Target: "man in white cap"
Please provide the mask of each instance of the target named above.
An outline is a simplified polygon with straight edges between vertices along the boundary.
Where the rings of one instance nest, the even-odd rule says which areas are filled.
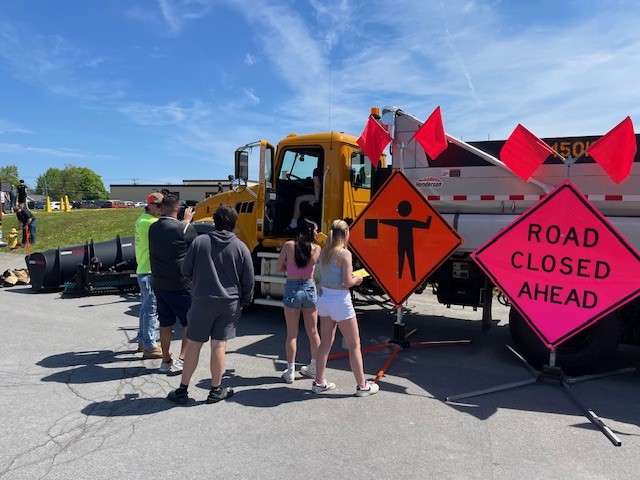
[[[147,195],[147,205],[143,214],[136,220],[134,232],[135,238],[135,250],[137,266],[136,274],[141,294],[141,302],[139,316],[138,351],[143,351],[143,359],[155,359],[162,358],[162,350],[157,343],[156,328],[158,324],[156,299],[151,286],[151,265],[149,251],[149,229],[152,224],[157,221],[161,213],[161,204],[163,197],[162,193],[157,192]]]

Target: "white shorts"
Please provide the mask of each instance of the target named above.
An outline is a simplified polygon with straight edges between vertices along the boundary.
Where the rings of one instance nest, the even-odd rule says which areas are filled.
[[[353,307],[350,290],[334,289],[324,287],[320,287],[318,291],[318,296],[317,307],[319,316],[330,317],[333,321],[338,322],[347,320],[356,316],[355,311]]]

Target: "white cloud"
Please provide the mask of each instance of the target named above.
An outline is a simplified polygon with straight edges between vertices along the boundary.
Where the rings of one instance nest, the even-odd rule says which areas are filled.
[[[133,103],[116,108],[119,112],[124,114],[136,123],[145,126],[176,126],[183,127],[208,118],[211,112],[209,106],[197,101],[190,107],[181,107],[178,102],[173,102],[166,105],[149,105],[141,103]]]
[[[179,33],[188,21],[196,20],[201,18],[209,13],[213,4],[213,0],[158,0],[162,16],[172,33]]]
[[[254,89],[245,89],[244,91],[245,95],[251,105],[258,105],[260,102],[260,98],[258,98],[253,90]]]
[[[635,33],[634,19],[638,6],[624,1],[624,8],[611,9],[605,4],[589,2],[574,7],[592,13],[581,17],[577,15],[552,23],[554,11],[539,12],[542,21],[513,16],[501,2],[474,2],[453,0],[439,3],[397,0],[391,8],[384,2],[311,2],[317,22],[306,20],[293,3],[288,9],[271,4],[258,10],[251,1],[233,0],[233,4],[240,8],[260,33],[266,61],[291,89],[291,99],[280,106],[281,125],[314,127],[326,122],[321,116],[330,114],[333,127],[359,133],[372,103],[398,105],[406,111],[425,118],[438,105],[442,105],[445,124],[452,134],[471,139],[506,138],[517,123],[529,122],[543,135],[603,133],[626,115],[640,112],[630,99],[637,98],[640,63],[640,38]]]
[[[11,122],[4,120],[0,119],[0,135],[5,134],[32,134],[33,132],[16,125]]]
[[[26,154],[52,157],[67,158],[83,158],[96,157],[96,155],[71,149],[61,148],[48,148],[28,146],[12,143],[0,143],[0,152],[15,154]]]
[[[47,36],[31,33],[27,27],[18,28],[7,22],[0,22],[0,57],[10,68],[11,74],[19,80],[44,87],[57,94],[89,100],[102,99],[115,99],[123,96],[125,83],[120,81],[108,81],[98,76],[97,68],[105,61],[104,57],[95,57],[88,52],[71,44],[61,36]],[[95,78],[85,78],[86,67],[90,67],[95,73]]]

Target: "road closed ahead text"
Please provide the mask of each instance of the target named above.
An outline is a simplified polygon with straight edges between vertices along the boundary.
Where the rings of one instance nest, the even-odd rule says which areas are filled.
[[[556,247],[570,246],[584,249],[584,255],[577,258],[572,256],[553,253],[541,254],[538,248],[535,252],[520,250],[514,251],[511,256],[511,266],[515,269],[524,271],[527,278],[526,272],[541,272],[594,279],[594,281],[607,279],[611,272],[611,267],[607,261],[595,259],[591,256],[598,245],[599,237],[598,231],[593,228],[585,228],[569,227],[564,229],[556,225],[544,226],[537,223],[529,223],[527,233],[527,243],[545,244],[550,247]],[[573,288],[548,282],[549,283],[532,282],[524,280],[517,295],[520,298],[565,305],[572,304],[577,307],[586,308],[593,308],[597,306],[598,296],[594,290]],[[550,276],[550,281],[555,277]]]

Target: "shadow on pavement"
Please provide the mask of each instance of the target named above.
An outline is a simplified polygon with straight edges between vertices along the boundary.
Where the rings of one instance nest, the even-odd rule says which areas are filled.
[[[136,353],[128,351],[120,352],[108,350],[69,352],[46,357],[36,364],[46,368],[54,368],[77,367],[55,373],[41,378],[45,382],[56,382],[68,384],[80,384],[106,382],[128,378],[133,378],[154,372],[143,366],[133,366],[110,368],[102,367],[105,365],[131,361],[140,359]]]
[[[114,417],[117,416],[134,416],[155,414],[176,407],[176,405],[165,398],[141,398],[136,394],[125,394],[123,399],[112,401],[106,401],[91,403],[81,410],[81,413],[90,416]]]

